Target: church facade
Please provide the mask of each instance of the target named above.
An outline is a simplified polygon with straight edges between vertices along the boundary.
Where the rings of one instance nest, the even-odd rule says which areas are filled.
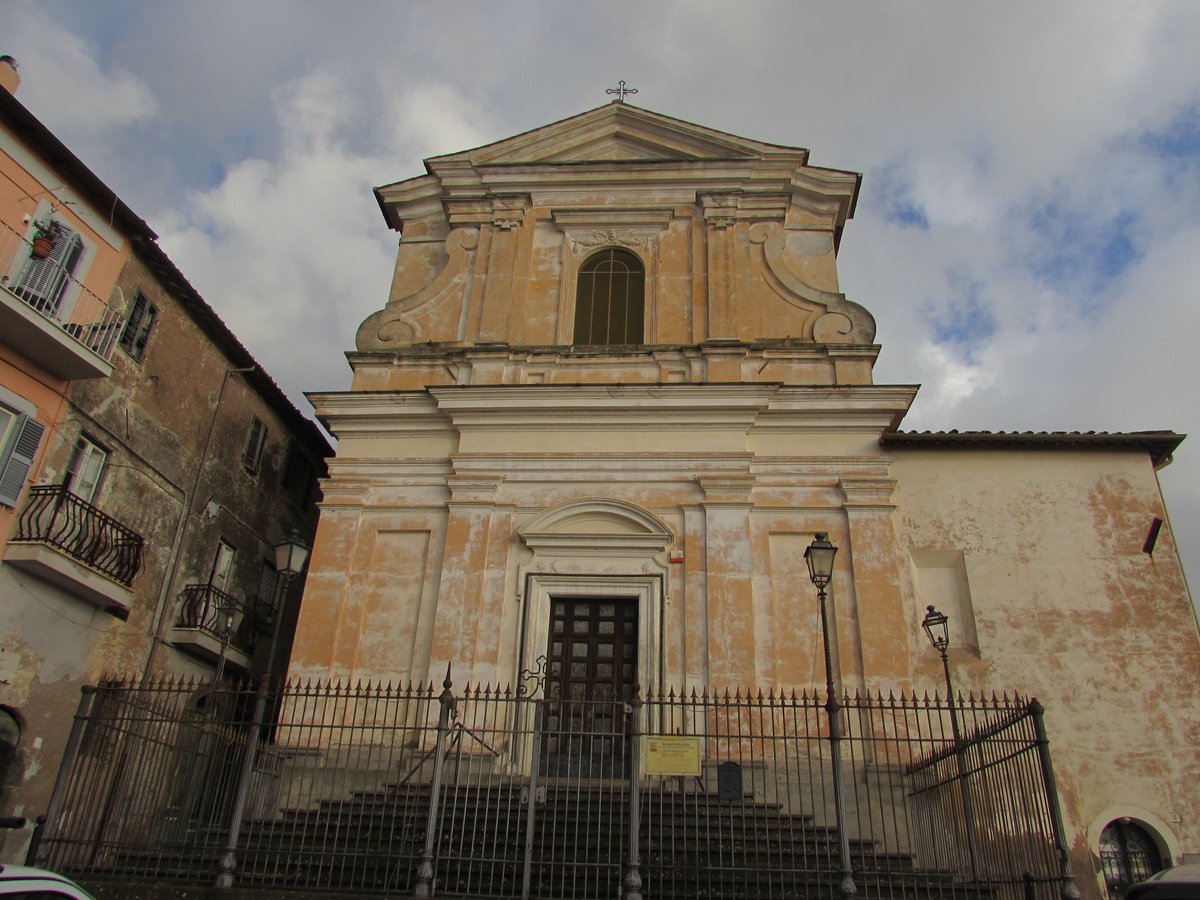
[[[1073,869],[1085,896],[1102,896],[1105,868],[1158,868],[1198,854],[1200,634],[1155,473],[1183,438],[1170,432],[1111,434],[912,433],[899,430],[918,387],[873,383],[877,331],[872,315],[838,288],[837,251],[861,183],[856,173],[810,165],[806,150],[748,140],[616,102],[497,143],[426,160],[427,174],[379,188],[376,194],[388,225],[402,234],[388,300],[357,331],[351,391],[309,395],[339,445],[330,468],[289,671],[294,678],[437,682],[451,665],[456,683],[506,685],[542,670],[560,696],[628,697],[633,690],[800,689],[824,684],[822,629],[803,553],[819,533],[839,548],[829,592],[830,656],[838,688],[850,692],[944,692],[942,662],[920,628],[930,605],[948,616],[950,674],[961,693],[1020,692],[1044,703]]]

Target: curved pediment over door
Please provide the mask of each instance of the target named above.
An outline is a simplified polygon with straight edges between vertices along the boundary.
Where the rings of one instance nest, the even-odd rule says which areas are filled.
[[[630,560],[650,558],[668,549],[675,537],[664,521],[648,511],[625,501],[597,498],[589,498],[573,501],[547,510],[519,532],[522,540],[536,556],[606,557],[624,557]]]

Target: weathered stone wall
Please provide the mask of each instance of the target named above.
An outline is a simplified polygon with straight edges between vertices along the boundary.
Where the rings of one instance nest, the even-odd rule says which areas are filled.
[[[1078,871],[1093,871],[1099,831],[1114,818],[1128,815],[1150,826],[1169,860],[1197,851],[1200,839],[1193,812],[1200,800],[1200,750],[1196,738],[1200,731],[1200,634],[1169,526],[1163,527],[1152,555],[1142,551],[1154,517],[1167,518],[1155,473],[1145,453],[974,450],[895,453],[900,548],[917,586],[910,615],[915,624],[928,602],[949,614],[955,627],[951,655],[956,687],[981,693],[1007,687],[1043,701],[1060,793]],[[913,627],[907,634],[919,684],[935,689],[941,681],[940,661]]]
[[[293,528],[307,537],[314,533],[316,513],[311,497],[297,503],[280,483],[288,439],[296,435],[320,473],[322,449],[281,415],[244,373],[225,375],[240,364],[138,257],[133,256],[119,277],[111,303],[123,310],[139,290],[158,310],[143,360],[135,360],[118,347],[113,353],[111,377],[70,383],[59,427],[44,439],[41,482],[62,483],[77,439],[83,434],[108,451],[104,474],[91,504],[145,538],[143,564],[133,583],[126,621],[28,573],[0,564],[0,627],[5,683],[0,686],[0,703],[15,711],[22,726],[21,744],[2,800],[6,811],[32,818],[45,810],[82,685],[107,674],[137,675],[145,671],[211,678],[213,664],[180,652],[170,643],[184,586],[208,581],[218,540],[225,540],[238,550],[229,589],[236,597],[252,599],[263,562],[272,558],[271,547]],[[260,466],[251,473],[240,464],[252,415],[266,423],[267,436]],[[5,859],[16,859],[27,833],[5,834]],[[286,659],[296,602],[287,610],[281,659]]]

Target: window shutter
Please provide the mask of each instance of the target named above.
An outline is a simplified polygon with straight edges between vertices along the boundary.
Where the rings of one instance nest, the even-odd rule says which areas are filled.
[[[140,291],[136,295],[119,342],[122,349],[133,358],[140,361],[145,351],[149,336],[157,315],[156,309]]]
[[[32,418],[24,417],[11,452],[0,473],[0,503],[15,507],[22,487],[33,464],[34,458],[45,429],[43,424]]]
[[[257,471],[265,438],[266,427],[262,421],[254,416],[248,434],[242,461],[244,467],[251,472]]]
[[[14,291],[20,297],[44,314],[55,315],[66,290],[69,275],[73,272],[82,248],[81,239],[75,231],[56,221],[50,225],[55,237],[54,247],[46,259],[29,259]]]

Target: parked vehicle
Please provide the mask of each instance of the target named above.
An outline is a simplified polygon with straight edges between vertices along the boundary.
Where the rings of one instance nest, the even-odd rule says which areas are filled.
[[[93,900],[92,896],[70,880],[47,870],[23,866],[0,865],[0,898],[35,898],[41,900]]]
[[[1125,900],[1200,900],[1200,865],[1190,864],[1166,869],[1157,873],[1146,880],[1130,887],[1125,894]]]

